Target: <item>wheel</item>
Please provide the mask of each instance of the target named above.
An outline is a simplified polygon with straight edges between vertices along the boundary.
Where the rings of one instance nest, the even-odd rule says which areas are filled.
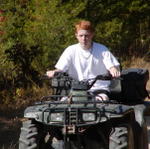
[[[29,120],[24,122],[23,123],[21,130],[19,141],[19,149],[42,149],[44,146],[44,149],[46,149],[46,144],[44,140],[45,137],[45,133],[43,132],[41,127],[39,123],[37,123],[33,120]]]
[[[137,132],[136,136],[138,136],[138,138],[137,143],[139,148],[137,149],[148,149],[148,138],[147,125],[145,124],[144,123],[142,127],[138,126],[140,127],[135,131]]]
[[[126,127],[116,127],[116,129],[115,127],[111,133],[109,140],[109,149],[127,149],[128,145],[128,131]]]
[[[148,141],[147,137],[148,139],[146,127],[145,123],[141,128],[140,125],[136,122],[131,123],[133,124],[126,124],[125,126],[121,127],[115,127],[110,135],[109,142],[109,149],[148,149]]]
[[[143,142],[143,146],[144,146],[145,144],[145,149],[149,149],[150,147],[150,116],[148,115],[146,115],[145,118],[145,123],[142,130],[143,134],[142,132],[143,136],[142,138]],[[143,148],[144,148],[144,147],[143,147]]]
[[[130,148],[128,149],[132,149],[134,145],[134,148],[137,149],[148,149],[148,140],[147,127],[145,123],[141,126],[140,127],[139,123],[135,122],[133,122],[130,128],[130,130],[133,130],[129,132],[131,133],[131,134],[128,135],[131,136],[132,133],[132,135],[133,136],[134,136],[132,140],[130,138],[129,142],[129,146]]]

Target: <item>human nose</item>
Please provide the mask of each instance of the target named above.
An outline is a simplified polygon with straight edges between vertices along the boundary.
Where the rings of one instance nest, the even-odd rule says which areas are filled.
[[[81,39],[86,40],[87,38],[87,36],[85,35],[81,37],[83,38]]]

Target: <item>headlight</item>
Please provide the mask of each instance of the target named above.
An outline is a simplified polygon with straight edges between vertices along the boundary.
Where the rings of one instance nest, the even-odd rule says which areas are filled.
[[[31,118],[38,119],[39,117],[39,116],[38,112],[28,112],[30,113],[25,113],[24,116],[26,118]]]
[[[95,113],[82,113],[82,117],[83,121],[95,121],[96,119]]]
[[[50,121],[55,122],[62,122],[64,118],[64,117],[63,113],[51,113],[50,117]]]

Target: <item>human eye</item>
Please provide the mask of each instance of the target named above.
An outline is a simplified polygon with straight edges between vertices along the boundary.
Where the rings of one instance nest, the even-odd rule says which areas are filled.
[[[83,37],[83,35],[79,35],[79,37]]]

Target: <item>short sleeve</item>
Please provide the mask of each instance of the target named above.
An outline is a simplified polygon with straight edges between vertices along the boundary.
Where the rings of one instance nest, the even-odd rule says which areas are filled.
[[[120,65],[118,61],[110,51],[106,50],[107,51],[104,51],[102,55],[103,57],[103,62],[105,65],[106,69],[108,69],[108,71],[111,67],[115,66],[119,66]]]
[[[55,68],[66,72],[68,70],[70,62],[71,62],[71,51],[69,50],[72,50],[68,47],[69,48],[66,48],[60,57],[55,66]]]

